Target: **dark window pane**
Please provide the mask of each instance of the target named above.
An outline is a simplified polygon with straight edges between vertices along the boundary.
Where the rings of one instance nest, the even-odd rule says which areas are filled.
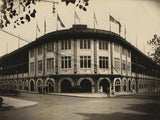
[[[80,49],[83,49],[83,40],[80,40]]]
[[[88,49],[90,49],[90,42],[92,41],[88,40]]]
[[[84,49],[86,49],[86,40],[84,40]]]
[[[71,40],[68,40],[68,49],[71,49]]]

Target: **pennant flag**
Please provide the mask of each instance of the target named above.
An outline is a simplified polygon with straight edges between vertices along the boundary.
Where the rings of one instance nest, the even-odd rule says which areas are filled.
[[[75,14],[75,21],[77,18],[80,24],[80,19],[76,11],[74,12]]]
[[[94,25],[96,23],[97,26],[98,24],[98,22],[94,11]]]
[[[60,18],[58,14],[57,15],[57,21],[59,21],[61,26],[64,27],[65,27],[65,26]]]
[[[46,32],[46,19],[44,17],[44,35]]]
[[[40,28],[39,28],[38,24],[36,24],[36,28],[38,31],[39,32],[40,32]]]
[[[120,22],[116,20],[113,16],[109,15],[111,16],[109,17],[111,22],[115,23],[119,25],[119,35],[121,31],[121,26]]]

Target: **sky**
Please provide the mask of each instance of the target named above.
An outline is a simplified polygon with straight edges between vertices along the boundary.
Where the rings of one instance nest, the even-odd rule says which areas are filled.
[[[109,15],[111,15],[121,23],[122,29],[121,36],[124,37],[124,25],[126,28],[126,37],[127,41],[134,45],[140,50],[146,54],[151,51],[151,47],[147,45],[147,41],[153,38],[153,35],[156,34],[160,35],[160,28],[159,30],[160,22],[160,0],[89,0],[89,5],[87,8],[87,12],[85,12],[76,7],[72,4],[67,5],[66,7],[65,3],[59,2],[62,0],[56,0],[60,4],[56,5],[56,10],[58,13],[66,28],[62,28],[59,24],[58,30],[66,29],[71,28],[74,23],[74,10],[76,11],[80,19],[81,23],[79,23],[77,19],[76,22],[78,24],[87,24],[88,28],[93,28],[93,11],[95,13],[98,23],[95,27],[98,29],[109,30],[109,25],[110,23],[109,19]],[[29,41],[33,41],[38,37],[44,35],[44,20],[46,20],[46,33],[53,32],[51,31],[56,31],[56,15],[53,15],[52,8],[53,4],[50,2],[39,2],[31,7],[37,9],[36,18],[31,20],[32,21],[19,26],[15,29],[12,24],[9,26],[2,29],[4,30]],[[29,43],[22,41],[18,42],[18,39],[5,33],[0,30],[0,56],[4,55],[21,47]],[[118,24],[111,23],[111,31],[118,33],[119,28]],[[40,29],[40,32],[37,31],[37,36],[36,33],[36,25],[37,23]],[[22,17],[24,13],[21,13]],[[52,1],[54,0],[47,0]],[[1,0],[0,1],[1,6]]]

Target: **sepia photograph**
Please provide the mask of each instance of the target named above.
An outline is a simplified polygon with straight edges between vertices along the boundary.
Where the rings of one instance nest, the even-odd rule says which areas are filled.
[[[160,0],[0,0],[0,120],[160,120]]]

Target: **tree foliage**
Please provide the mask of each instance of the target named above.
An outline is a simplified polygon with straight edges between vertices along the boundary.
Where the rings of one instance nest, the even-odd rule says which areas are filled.
[[[151,55],[152,59],[158,64],[160,65],[160,36],[158,36],[155,34],[153,39],[148,41],[147,43],[152,46],[152,47],[154,51]]]
[[[31,18],[35,18],[36,12],[36,10],[31,8],[31,6],[35,5],[37,0],[2,0],[3,3],[1,7],[1,13],[0,24],[0,28],[3,28],[9,26],[9,23],[10,25],[12,20],[13,22],[14,27],[15,29],[17,25],[25,24],[23,23],[27,22],[30,22],[31,20]]]
[[[0,23],[0,27],[1,29],[10,25],[12,20],[13,22],[13,24],[14,28],[15,28],[20,25],[31,21],[32,19],[36,17],[36,13],[37,11],[38,10],[34,9],[34,4],[35,6],[37,2],[44,2],[48,0],[0,0],[2,1],[2,5],[0,11],[1,9]],[[89,5],[88,1],[90,0],[61,0],[61,2],[65,2],[66,4],[66,6],[70,3],[74,4],[75,6],[84,11],[87,11],[87,8],[85,8]],[[53,1],[54,3],[54,0]]]

